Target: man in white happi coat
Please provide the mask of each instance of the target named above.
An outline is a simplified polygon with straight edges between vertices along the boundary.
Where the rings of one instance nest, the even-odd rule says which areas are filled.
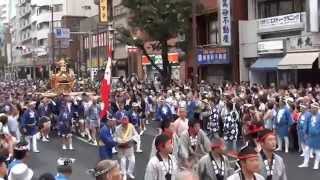
[[[228,158],[224,155],[225,148],[224,141],[220,138],[213,137],[211,141],[211,151],[200,159],[198,169],[198,174],[201,180],[226,180],[229,175],[233,174],[233,170],[230,165]]]
[[[135,178],[133,174],[134,173],[135,161],[134,146],[137,141],[138,135],[137,131],[136,131],[134,126],[130,123],[129,124],[129,120],[127,116],[124,116],[121,121],[121,125],[117,126],[115,132],[115,141],[118,142],[118,154],[120,161],[121,172],[123,176],[129,175],[127,176],[132,179],[134,179]],[[126,163],[127,159],[129,161],[128,170],[126,164]]]
[[[175,180],[175,176],[177,172],[178,168],[178,164],[174,156],[171,155],[171,154],[173,150],[173,145],[171,137],[168,136],[164,134],[160,134],[162,135],[157,136],[155,140],[155,144],[157,151],[156,155],[152,157],[148,163],[146,170],[145,176],[144,180]]]
[[[179,162],[180,161],[186,163],[187,163],[192,166],[196,165],[195,162],[198,162],[199,159],[210,151],[210,141],[204,131],[200,129],[200,121],[195,119],[196,120],[189,121],[189,129],[183,133],[180,137],[180,145],[181,149]]]
[[[276,140],[276,136],[273,131],[268,129],[264,129],[258,133],[258,140],[261,145],[262,149],[259,155],[260,159],[261,169],[260,174],[267,180],[287,180],[286,170],[284,162],[282,158],[278,155],[274,153],[277,144]]]

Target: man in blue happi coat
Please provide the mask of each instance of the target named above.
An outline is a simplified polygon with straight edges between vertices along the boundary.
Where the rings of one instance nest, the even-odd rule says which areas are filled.
[[[118,143],[114,140],[112,131],[113,129],[116,125],[116,119],[111,117],[109,117],[106,122],[102,123],[102,124],[99,135],[99,155],[101,160],[110,159],[112,159],[112,154],[113,154],[112,150]]]
[[[312,115],[310,116],[309,117],[306,122],[306,130],[305,132],[307,137],[306,144],[305,152],[304,157],[304,162],[298,167],[308,167],[310,156],[310,149],[313,149],[315,152],[316,156],[313,169],[319,169],[320,155],[320,116],[319,111],[320,107],[319,103],[315,102],[311,104],[311,111]]]
[[[37,147],[37,135],[36,137],[38,130],[38,116],[37,112],[35,108],[36,102],[34,101],[30,101],[27,106],[28,106],[26,110],[23,114],[22,119],[21,126],[23,130],[24,135],[26,136],[26,140],[28,143],[28,147],[29,151],[30,149],[31,139],[32,141],[32,148],[33,152],[39,153],[39,151]]]
[[[159,99],[159,102],[156,113],[156,120],[158,121],[162,121],[167,119],[171,119],[172,115],[172,113],[169,106],[165,103],[165,101],[164,97],[161,96]]]
[[[276,118],[275,124],[278,142],[278,146],[277,151],[282,150],[282,141],[284,138],[285,144],[285,152],[288,153],[289,151],[289,129],[290,127],[293,123],[291,114],[285,103],[285,98],[284,100],[283,98],[279,100],[279,109]]]

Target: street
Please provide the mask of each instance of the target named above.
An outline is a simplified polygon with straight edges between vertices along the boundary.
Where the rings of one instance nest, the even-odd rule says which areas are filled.
[[[38,154],[32,153],[30,158],[29,164],[36,174],[34,180],[38,178],[40,174],[47,172],[56,173],[56,162],[59,157],[64,157],[75,158],[76,160],[73,166],[73,174],[71,178],[73,180],[83,180],[94,179],[85,172],[90,168],[93,168],[95,164],[98,160],[98,153],[97,148],[91,145],[76,138],[74,138],[74,143],[75,151],[63,151],[61,148],[61,144],[58,139],[54,138],[50,143],[39,142],[39,150],[42,151]],[[287,172],[288,180],[318,180],[320,176],[320,170],[316,171],[311,168],[307,168],[301,169],[296,167],[303,162],[303,158],[298,156],[299,155],[295,153],[291,153],[287,155],[280,153],[284,159],[287,166]],[[144,180],[144,174],[147,162],[148,162],[152,140],[156,133],[155,125],[151,125],[147,130],[142,137],[143,147],[144,152],[140,154],[136,153],[136,167],[135,172],[136,180]],[[310,164],[310,167],[313,167],[313,159]]]

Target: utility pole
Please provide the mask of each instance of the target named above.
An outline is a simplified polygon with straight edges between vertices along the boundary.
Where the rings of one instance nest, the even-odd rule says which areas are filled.
[[[197,28],[196,13],[197,1],[193,0],[192,3],[192,46],[194,51],[193,54],[193,62],[196,62],[197,56]],[[197,78],[198,76],[198,67],[197,63],[195,63],[196,67],[195,65],[196,69],[194,71],[196,75]],[[192,77],[194,78],[192,78],[195,84],[196,82],[197,84],[198,78],[196,80],[194,76]]]
[[[100,69],[100,38],[99,29],[100,31],[99,27],[99,23],[97,23],[97,57],[98,63],[97,61],[98,68],[98,72]]]
[[[50,7],[51,13],[51,33],[52,45],[51,43],[52,47],[51,46],[52,50],[51,48],[52,52],[52,57],[51,61],[53,62],[49,62],[49,73],[51,70],[51,64],[54,64],[55,60],[55,39],[54,30],[54,26],[53,21],[54,23],[54,19],[53,14],[54,16],[53,9],[53,5],[52,3]],[[55,72],[55,67],[54,69],[54,74]]]

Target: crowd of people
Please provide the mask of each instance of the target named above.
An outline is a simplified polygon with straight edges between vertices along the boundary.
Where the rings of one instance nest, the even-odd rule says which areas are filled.
[[[38,148],[37,141],[50,142],[50,136],[61,138],[61,148],[66,151],[74,149],[72,141],[73,134],[87,139],[92,145],[98,145],[98,154],[101,160],[94,169],[88,171],[98,180],[121,180],[122,178],[135,179],[135,153],[146,153],[146,147],[150,144],[143,144],[142,137],[147,128],[151,128],[156,124],[159,128],[159,134],[154,138],[145,174],[145,180],[173,180],[188,179],[198,180],[248,179],[286,180],[286,166],[282,158],[274,151],[282,151],[286,154],[290,151],[299,151],[305,159],[299,167],[304,168],[308,167],[310,159],[315,156],[313,169],[319,169],[320,157],[320,116],[319,112],[320,85],[312,86],[311,84],[276,88],[274,84],[267,87],[254,84],[250,86],[248,83],[236,83],[210,84],[203,81],[195,86],[174,82],[165,88],[158,83],[151,83],[141,82],[133,77],[128,80],[120,79],[113,87],[110,101],[110,109],[107,116],[100,117],[103,104],[97,94],[97,89],[86,89],[84,93],[72,94],[66,93],[55,96],[49,93],[44,93],[47,89],[44,82],[37,82],[24,81],[0,83],[0,178],[28,180],[32,178],[33,172],[27,165],[26,158],[31,150],[38,154],[42,150]],[[59,158],[56,177],[46,173],[39,178],[46,179],[69,179],[72,173],[72,164],[74,160]]]

